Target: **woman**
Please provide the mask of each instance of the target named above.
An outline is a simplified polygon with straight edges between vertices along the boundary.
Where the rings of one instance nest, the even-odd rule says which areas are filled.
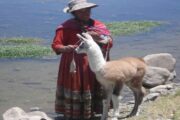
[[[90,3],[85,0],[72,0],[64,10],[64,12],[72,14],[74,18],[67,20],[56,29],[56,33],[54,39],[52,43],[52,47],[57,55],[62,55],[60,63],[57,84],[56,94],[55,109],[56,113],[63,114],[65,119],[70,120],[85,120],[92,119],[95,114],[101,113],[102,105],[102,96],[103,98],[101,86],[99,84],[96,80],[94,73],[92,73],[89,67],[87,56],[84,54],[79,55],[74,52],[74,50],[80,42],[76,35],[78,33],[89,32],[92,36],[97,42],[100,46],[107,60],[109,55],[109,50],[112,46],[112,40],[109,32],[104,24],[98,20],[94,20],[90,18],[91,12],[91,8],[97,7],[97,5],[93,3]]]

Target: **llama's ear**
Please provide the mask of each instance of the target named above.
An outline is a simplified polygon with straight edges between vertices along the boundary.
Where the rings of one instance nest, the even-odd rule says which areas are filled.
[[[93,40],[92,36],[87,32],[81,34],[85,37],[85,38],[89,40]]]
[[[80,41],[85,41],[86,37],[85,39],[82,35],[78,34],[77,33],[77,37],[78,37]]]

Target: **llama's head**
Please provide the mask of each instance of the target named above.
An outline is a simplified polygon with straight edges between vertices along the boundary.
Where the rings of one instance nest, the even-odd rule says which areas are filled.
[[[93,46],[97,46],[97,45],[91,36],[92,35],[90,35],[87,33],[82,33],[82,35],[78,34],[77,35],[77,36],[81,41],[80,45],[75,49],[76,53],[79,53],[77,54],[82,53],[87,53],[88,49],[89,49]]]

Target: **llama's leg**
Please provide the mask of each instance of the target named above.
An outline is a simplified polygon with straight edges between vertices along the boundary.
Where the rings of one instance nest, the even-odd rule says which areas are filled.
[[[135,101],[134,107],[132,111],[127,117],[131,117],[132,116],[137,115],[138,110],[139,106],[142,102],[143,98],[145,94],[145,91],[142,86],[142,79],[141,78],[137,78],[133,80],[132,81],[132,82],[129,87],[130,87],[130,88],[133,92],[134,93]]]
[[[122,99],[121,96],[118,96],[114,94],[112,96],[113,107],[113,111],[112,118],[111,120],[118,120],[118,117],[120,116],[119,112],[120,114],[120,100]]]
[[[106,95],[107,95],[105,100],[103,100],[103,113],[101,119],[102,120],[107,120],[109,107],[111,98],[112,96],[113,90],[113,86],[108,89],[106,89]]]
[[[137,116],[139,116],[141,110],[141,106],[140,106],[143,100],[144,95],[145,97],[146,91],[144,87],[141,87],[141,89],[138,94],[138,103],[139,107],[137,112],[136,115]]]
[[[146,93],[146,89],[142,86],[140,91],[139,94],[139,101],[138,99],[139,105],[141,104]]]
[[[130,117],[136,115],[136,114],[138,110],[139,105],[138,102],[138,96],[136,92],[134,91],[133,90],[134,96],[135,101],[134,106],[131,112],[127,117]]]
[[[140,108],[139,108],[141,103],[142,103],[143,98],[145,94],[144,89],[143,91],[143,87],[141,88],[140,88],[136,91],[134,92],[135,100],[135,104],[133,109],[129,116],[130,117],[135,115],[138,116],[140,112]]]
[[[123,83],[119,81],[119,82],[116,83],[113,93],[112,97],[113,107],[113,114],[114,118],[115,118],[119,117],[120,109],[120,102],[121,98],[120,94],[123,87]]]

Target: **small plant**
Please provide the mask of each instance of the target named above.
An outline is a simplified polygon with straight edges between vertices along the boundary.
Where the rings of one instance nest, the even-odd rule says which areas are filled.
[[[41,39],[33,38],[7,38],[3,39],[0,39],[0,58],[28,58],[41,57],[49,55],[53,54],[52,53],[52,51],[50,47],[46,46],[44,46],[40,44],[42,41]]]
[[[148,31],[153,28],[162,24],[162,22],[152,21],[127,21],[125,22],[114,22],[106,23],[107,27],[108,27],[112,34],[113,35],[117,36],[118,35],[130,35],[136,33],[144,32]]]

